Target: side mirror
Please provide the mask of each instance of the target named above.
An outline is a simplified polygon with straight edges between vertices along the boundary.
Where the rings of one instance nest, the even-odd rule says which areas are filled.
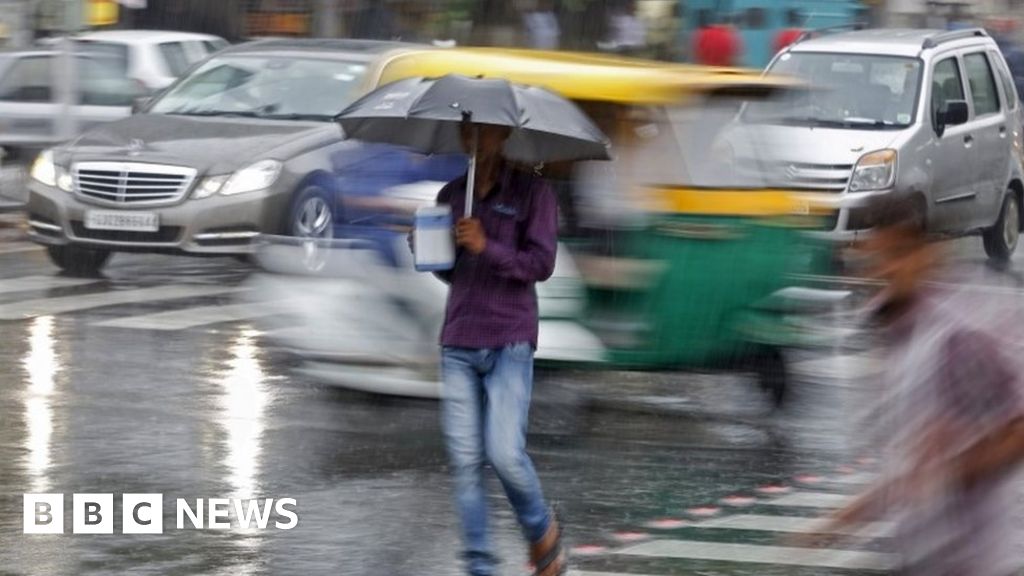
[[[936,115],[936,129],[940,138],[944,132],[946,127],[964,124],[968,121],[969,112],[967,102],[963,100],[951,100],[946,102]]]

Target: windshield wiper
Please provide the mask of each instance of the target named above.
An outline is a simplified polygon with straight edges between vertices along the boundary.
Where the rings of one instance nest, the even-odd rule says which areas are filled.
[[[783,117],[780,122],[787,124],[804,125],[808,126],[821,127],[849,128],[856,127],[886,128],[895,126],[894,124],[881,120],[854,117],[841,119],[828,119],[809,117]]]
[[[327,114],[305,113],[281,113],[279,114],[265,114],[258,116],[261,118],[279,120],[299,120],[320,121],[324,121],[324,122],[333,120],[334,116]]]
[[[896,125],[893,123],[878,119],[855,117],[849,117],[842,120],[842,121],[852,125],[862,125],[880,128]]]
[[[234,117],[257,118],[261,116],[255,111],[238,111],[216,110],[185,110],[170,112],[167,114],[178,115],[193,116],[216,117]]]

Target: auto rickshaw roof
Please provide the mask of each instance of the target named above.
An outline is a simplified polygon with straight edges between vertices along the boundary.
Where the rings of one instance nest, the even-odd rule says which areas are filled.
[[[759,94],[797,86],[797,82],[786,78],[763,76],[759,71],[670,63],[600,54],[493,48],[453,48],[440,50],[402,51],[392,55],[383,65],[379,85],[415,76],[436,77],[451,73],[473,76],[501,77],[513,82],[545,87],[572,100],[599,101],[626,104],[663,104],[677,102],[695,94],[716,93]]]

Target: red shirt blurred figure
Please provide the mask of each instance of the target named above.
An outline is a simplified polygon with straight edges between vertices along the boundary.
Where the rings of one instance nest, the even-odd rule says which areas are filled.
[[[774,44],[774,53],[777,54],[795,42],[803,34],[803,30],[798,28],[788,28],[780,31],[776,37]]]
[[[710,25],[701,28],[697,31],[694,41],[694,49],[695,61],[699,64],[711,66],[721,66],[726,67],[735,66],[742,49],[741,41],[737,32],[733,27],[725,25]]]

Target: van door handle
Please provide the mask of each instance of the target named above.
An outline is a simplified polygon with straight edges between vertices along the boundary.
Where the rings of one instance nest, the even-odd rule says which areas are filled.
[[[966,147],[970,147],[972,145],[974,141],[974,137],[969,134],[964,136],[963,140]]]
[[[1006,138],[1005,137],[1007,134],[1007,129],[1005,125],[998,126],[1000,137]]]

